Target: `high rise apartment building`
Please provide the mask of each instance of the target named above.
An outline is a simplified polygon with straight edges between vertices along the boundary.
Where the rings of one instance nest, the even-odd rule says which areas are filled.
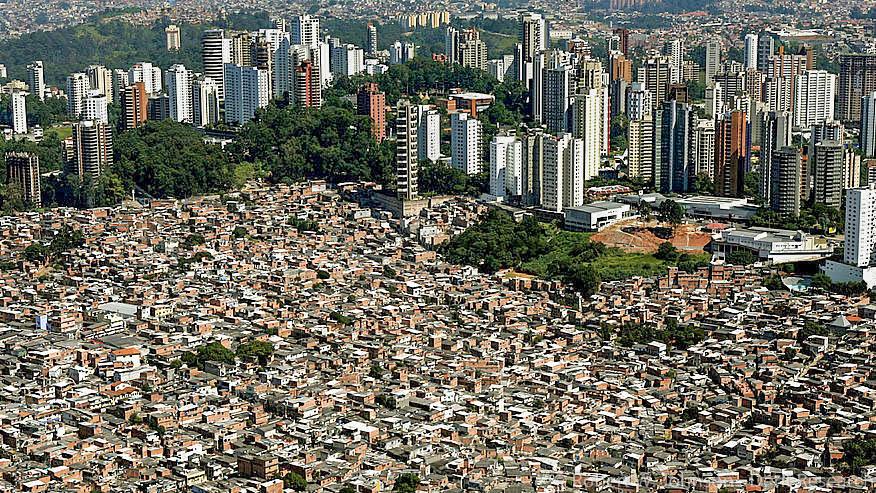
[[[376,83],[369,83],[362,86],[357,94],[357,114],[369,116],[372,124],[372,134],[379,143],[386,138],[386,94],[380,91]]]
[[[398,103],[396,114],[396,159],[397,195],[400,200],[415,200],[418,196],[418,158],[419,154],[418,147],[418,108],[405,99]]]
[[[42,203],[41,198],[39,157],[35,154],[27,152],[8,152],[5,154],[6,168],[6,182],[7,186],[12,185],[20,191],[22,200],[26,203],[34,207],[40,207]]]

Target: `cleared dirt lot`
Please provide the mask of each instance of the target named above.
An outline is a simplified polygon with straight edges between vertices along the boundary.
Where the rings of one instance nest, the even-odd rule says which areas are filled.
[[[651,228],[665,226],[654,219],[645,223],[638,220],[631,220],[617,223],[593,235],[590,239],[610,246],[620,248],[627,252],[648,253],[654,253],[660,244],[666,241],[670,241],[679,250],[696,253],[701,252],[711,239],[711,234],[700,231],[698,226],[694,224],[682,224],[676,228],[674,236],[669,240],[658,237]]]

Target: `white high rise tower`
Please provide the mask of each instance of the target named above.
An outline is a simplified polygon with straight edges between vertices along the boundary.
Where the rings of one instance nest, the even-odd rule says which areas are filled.
[[[876,157],[876,91],[864,97],[862,103],[862,111],[861,132],[860,137],[861,143],[861,147],[865,157],[870,158]]]
[[[418,157],[420,162],[430,161],[435,162],[439,160],[441,156],[440,143],[440,114],[437,109],[429,105],[420,105],[418,108],[419,113],[418,124]]]
[[[320,40],[320,21],[318,17],[304,14],[293,18],[291,24],[291,40],[292,44],[297,44],[316,47]]]
[[[522,184],[523,150],[522,142],[513,135],[496,135],[490,145],[490,194],[496,197],[521,196],[523,188]]]
[[[478,174],[481,170],[481,162],[480,157],[482,130],[481,122],[464,112],[451,113],[451,165],[469,175]]]
[[[705,81],[707,85],[714,81],[714,76],[718,72],[720,64],[720,52],[721,44],[716,40],[709,40],[706,45],[705,72]]]
[[[847,189],[845,227],[844,261],[848,264],[860,267],[870,266],[876,259],[876,189],[872,188]]]
[[[757,69],[758,65],[758,34],[750,33],[745,36],[744,45],[744,64],[746,69]]]
[[[17,134],[23,134],[27,133],[26,104],[25,97],[25,93],[21,91],[14,91],[11,95],[11,102],[12,124],[13,132]]]
[[[793,108],[794,126],[800,128],[808,128],[832,119],[834,115],[834,105],[837,83],[837,76],[824,70],[807,70],[796,76]]]
[[[193,123],[192,83],[193,75],[183,64],[176,64],[166,71],[166,75],[167,93],[169,98],[170,114],[170,118],[175,121],[180,122]]]
[[[67,114],[72,118],[77,119],[81,116],[83,109],[83,102],[87,96],[89,88],[89,80],[85,73],[74,73],[67,77],[66,85],[67,103]]]
[[[224,65],[231,62],[231,39],[225,37],[224,31],[220,29],[213,29],[204,31],[201,38],[202,58],[204,75],[214,81],[217,87],[220,100],[224,98]]]

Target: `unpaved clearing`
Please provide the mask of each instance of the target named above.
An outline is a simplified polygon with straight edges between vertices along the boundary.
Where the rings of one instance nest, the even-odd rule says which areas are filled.
[[[609,246],[616,247],[628,252],[647,253],[654,253],[660,244],[667,241],[655,235],[649,228],[655,228],[664,225],[655,220],[644,222],[634,219],[617,223],[593,235],[590,239]],[[700,231],[696,224],[682,224],[677,227],[674,234],[670,241],[679,250],[696,253],[701,252],[711,239],[711,234]]]

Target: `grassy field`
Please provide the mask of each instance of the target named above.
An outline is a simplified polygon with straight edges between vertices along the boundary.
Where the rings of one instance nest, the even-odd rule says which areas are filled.
[[[483,31],[479,34],[487,47],[490,57],[498,57],[507,54],[514,54],[515,46],[517,42],[517,37],[515,36],[501,33]]]
[[[542,224],[550,236],[549,244],[551,249],[548,253],[525,262],[521,266],[521,270],[542,277],[547,277],[549,266],[554,265],[566,258],[570,256],[572,249],[579,245],[588,243],[591,233],[580,233],[561,230],[550,224]]]
[[[666,268],[676,263],[674,262],[667,262],[656,258],[652,255],[636,253],[626,253],[620,252],[617,254],[611,254],[603,256],[598,259],[591,264],[599,273],[602,278],[606,280],[616,280],[628,278],[634,276],[654,276],[666,273]],[[706,256],[705,260],[709,260]]]
[[[55,133],[59,140],[63,140],[67,138],[72,136],[72,126],[68,125],[61,125],[45,129],[45,134],[51,133]]]
[[[664,274],[671,265],[690,272],[708,264],[709,255],[684,253],[671,246],[658,248],[658,253],[625,252],[621,245],[610,247],[594,239],[594,234],[559,230],[556,225],[541,223],[531,216],[518,223],[502,212],[492,210],[480,222],[454,238],[441,249],[451,262],[476,266],[484,272],[491,273],[504,269],[511,269],[516,273],[534,275],[540,278],[561,280],[584,293],[592,293],[598,288],[599,282],[625,279],[636,276],[652,277]]]
[[[683,262],[707,263],[711,257],[707,254],[691,254],[674,261],[661,260],[650,254],[636,253],[627,253],[618,248],[606,247],[603,253],[588,263],[595,269],[603,280],[618,280],[636,276],[655,276],[665,273],[668,267],[678,265]],[[550,244],[550,252],[525,262],[521,266],[521,271],[531,273],[540,277],[548,278],[551,266],[560,264],[566,259],[576,256],[576,252],[591,241],[592,233],[582,233],[559,230],[553,225],[545,225],[551,235]]]

